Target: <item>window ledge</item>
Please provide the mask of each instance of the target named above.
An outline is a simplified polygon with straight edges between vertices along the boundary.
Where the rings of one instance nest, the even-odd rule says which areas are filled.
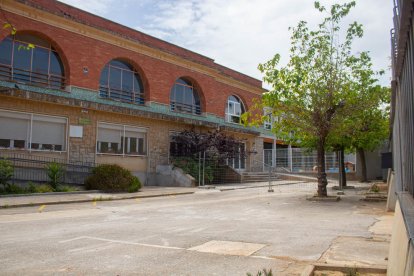
[[[140,157],[145,158],[149,156],[147,155],[138,155],[124,154],[108,153],[96,153],[96,155],[101,156],[109,156],[126,157]]]
[[[37,152],[54,153],[58,153],[60,154],[67,153],[67,151],[58,151],[46,150],[30,149],[11,148],[0,147],[0,150],[14,151],[25,152]]]

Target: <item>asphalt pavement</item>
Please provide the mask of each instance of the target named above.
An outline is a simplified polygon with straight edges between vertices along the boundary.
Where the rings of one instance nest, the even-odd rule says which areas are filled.
[[[219,189],[196,189],[192,194],[126,199],[122,200],[81,202],[69,204],[37,205],[18,208],[4,208],[0,210],[0,261],[0,275],[54,275],[58,274],[79,275],[244,275],[248,272],[255,274],[263,268],[272,269],[275,275],[299,275],[308,264],[318,262],[385,267],[392,221],[392,215],[384,212],[385,202],[361,202],[364,187],[345,192],[340,202],[309,202],[305,198],[315,192],[316,183],[298,183],[276,186],[271,194],[265,186],[223,191]]]

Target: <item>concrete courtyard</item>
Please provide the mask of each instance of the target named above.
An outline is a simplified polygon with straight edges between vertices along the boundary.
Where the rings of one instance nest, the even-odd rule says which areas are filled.
[[[262,268],[271,269],[275,275],[300,275],[307,265],[315,262],[354,266],[373,266],[386,267],[392,215],[384,212],[385,203],[361,201],[363,188],[347,191],[340,202],[308,202],[305,197],[315,193],[316,183],[299,183],[275,187],[274,193],[268,193],[265,187],[220,192],[215,190],[200,190],[190,195],[71,204],[0,209],[0,274],[5,275],[236,275],[256,274]]]

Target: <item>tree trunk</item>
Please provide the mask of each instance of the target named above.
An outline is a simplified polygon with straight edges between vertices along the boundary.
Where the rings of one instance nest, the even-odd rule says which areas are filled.
[[[367,179],[367,173],[366,162],[364,149],[360,148],[357,148],[357,152],[359,157],[359,159],[361,163],[361,173],[360,182],[368,182]]]
[[[317,152],[318,172],[317,176],[318,180],[318,196],[321,197],[326,197],[327,195],[327,183],[328,185],[325,169],[325,146],[324,139],[320,139],[318,142],[317,148]]]
[[[339,185],[341,189],[347,186],[346,179],[346,175],[344,159],[344,149],[342,146],[338,152],[339,158],[339,176],[338,174],[339,180]]]

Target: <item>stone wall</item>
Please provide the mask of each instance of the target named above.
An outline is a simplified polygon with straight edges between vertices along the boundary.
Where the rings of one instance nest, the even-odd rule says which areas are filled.
[[[85,162],[108,163],[116,163],[125,167],[134,172],[155,172],[158,165],[169,165],[169,141],[171,132],[179,132],[185,129],[205,132],[212,129],[207,127],[190,125],[178,122],[147,118],[103,111],[94,110],[71,106],[60,105],[46,102],[35,101],[0,95],[0,109],[38,114],[49,115],[64,117],[68,119],[68,126],[82,126],[83,130],[83,138],[68,138],[67,151],[62,153],[33,151],[30,154],[34,155],[59,158],[73,162],[80,161]],[[135,157],[97,154],[96,152],[97,126],[98,122],[112,123],[139,127],[147,129],[147,155]],[[246,140],[246,150],[251,152],[255,146],[258,154],[262,154],[262,141],[253,135],[233,132],[227,132],[227,135]],[[256,169],[247,162],[247,166],[246,170]],[[26,151],[15,151],[18,152],[28,152]]]

